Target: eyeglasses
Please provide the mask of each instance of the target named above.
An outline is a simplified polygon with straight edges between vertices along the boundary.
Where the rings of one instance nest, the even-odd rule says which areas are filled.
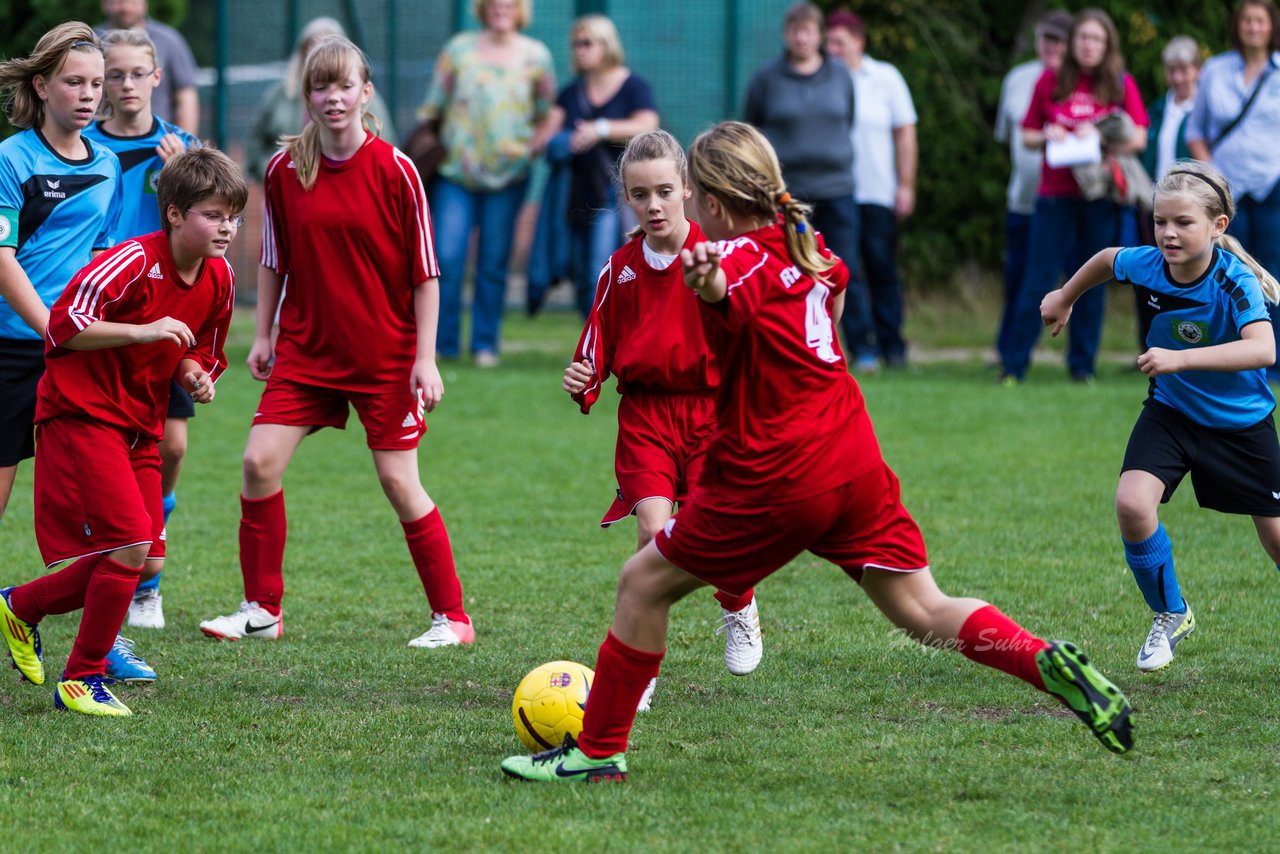
[[[243,226],[245,222],[245,218],[240,215],[234,215],[227,217],[215,212],[207,212],[188,209],[186,213],[193,213],[202,217],[210,224],[220,227],[225,224],[237,229]]]
[[[595,43],[593,40],[587,39],[576,39],[571,42],[571,47],[575,49],[582,48],[591,48]]]
[[[126,79],[130,80],[137,84],[156,72],[156,67],[147,71],[136,71],[128,73],[114,72],[105,76],[105,80],[109,85],[118,86],[123,85]]]

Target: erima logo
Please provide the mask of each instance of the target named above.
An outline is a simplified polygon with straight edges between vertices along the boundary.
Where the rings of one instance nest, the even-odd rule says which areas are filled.
[[[616,281],[620,284],[628,282],[636,279],[637,277],[635,272],[628,266],[624,266]]]
[[[155,279],[163,279],[163,274],[159,264],[157,261],[153,266],[148,273],[148,278]]]
[[[1280,492],[1274,491],[1271,493],[1274,499],[1279,500],[1280,500]]]
[[[56,190],[60,188],[60,181],[55,181],[50,179],[46,179],[46,182],[49,188],[53,190]]]
[[[1158,311],[1162,309],[1158,302],[1157,296],[1151,293],[1148,298],[1148,306]]]

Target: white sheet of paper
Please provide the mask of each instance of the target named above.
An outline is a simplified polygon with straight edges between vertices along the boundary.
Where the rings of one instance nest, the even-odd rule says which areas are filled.
[[[1058,168],[1100,163],[1102,159],[1100,136],[1095,132],[1082,136],[1071,134],[1061,141],[1048,140],[1046,144],[1045,159],[1050,167]]]

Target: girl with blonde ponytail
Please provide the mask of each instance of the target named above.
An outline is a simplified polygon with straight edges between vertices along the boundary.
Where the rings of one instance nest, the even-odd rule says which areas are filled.
[[[1138,359],[1138,366],[1150,379],[1147,401],[1131,433],[1116,494],[1116,511],[1126,559],[1153,615],[1151,628],[1137,655],[1137,668],[1145,673],[1170,665],[1176,645],[1196,628],[1194,616],[1182,594],[1174,568],[1171,540],[1157,516],[1160,503],[1167,502],[1188,471],[1201,507],[1251,516],[1264,550],[1280,570],[1280,448],[1272,415],[1276,403],[1265,373],[1276,362],[1276,345],[1267,305],[1280,299],[1278,281],[1225,233],[1236,211],[1230,184],[1213,166],[1194,160],[1178,160],[1154,189],[1155,246],[1104,249],[1088,261],[1062,288],[1047,295],[1041,305],[1042,318],[1056,336],[1070,318],[1072,304],[1090,288],[1114,278],[1135,288],[1147,349]]]
[[[807,550],[831,562],[860,584],[874,604],[905,634],[1013,675],[1065,702],[1109,750],[1125,753],[1132,744],[1129,703],[1073,644],[1040,640],[985,601],[947,596],[934,584],[921,532],[901,502],[898,480],[883,459],[862,397],[835,339],[832,311],[848,282],[848,271],[813,232],[802,205],[787,196],[770,143],[752,127],[730,121],[701,134],[688,152],[697,219],[711,241],[697,241],[679,253],[684,283],[698,294],[701,323],[721,376],[715,399],[715,423],[698,486],[669,521],[625,564],[620,575],[613,623],[599,651],[580,738],[534,756],[511,756],[502,763],[504,773],[524,780],[621,782],[628,776],[626,750],[638,703],[664,658],[670,606],[701,586],[741,595]]]
[[[315,44],[305,61],[303,95],[312,122],[269,161],[264,182],[264,222],[255,337],[248,360],[252,376],[267,383],[251,427],[243,461],[240,535],[244,601],[237,612],[201,622],[201,630],[210,637],[276,639],[282,636],[283,554],[287,528],[282,483],[287,464],[307,435],[323,427],[345,427],[350,405],[358,412],[383,490],[401,521],[410,555],[428,598],[431,626],[408,645],[431,648],[473,642],[475,634],[465,609],[448,536],[441,515],[420,481],[417,448],[426,429],[424,418],[440,401],[444,391],[435,351],[439,304],[438,272],[426,196],[412,160],[377,136],[366,111],[373,93],[368,60],[351,41],[334,35]],[[279,334],[273,343],[272,330],[278,308]]]

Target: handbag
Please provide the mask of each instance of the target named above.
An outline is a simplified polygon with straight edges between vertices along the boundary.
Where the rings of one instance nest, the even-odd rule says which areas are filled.
[[[1237,115],[1224,127],[1213,141],[1207,143],[1211,151],[1215,148],[1232,132],[1236,129],[1246,116],[1275,67],[1270,59],[1266,68],[1256,82],[1250,95]]]
[[[430,119],[420,123],[410,132],[403,145],[403,151],[415,165],[424,186],[430,183],[435,176],[442,161],[447,154],[447,150],[440,136],[440,119]]]

